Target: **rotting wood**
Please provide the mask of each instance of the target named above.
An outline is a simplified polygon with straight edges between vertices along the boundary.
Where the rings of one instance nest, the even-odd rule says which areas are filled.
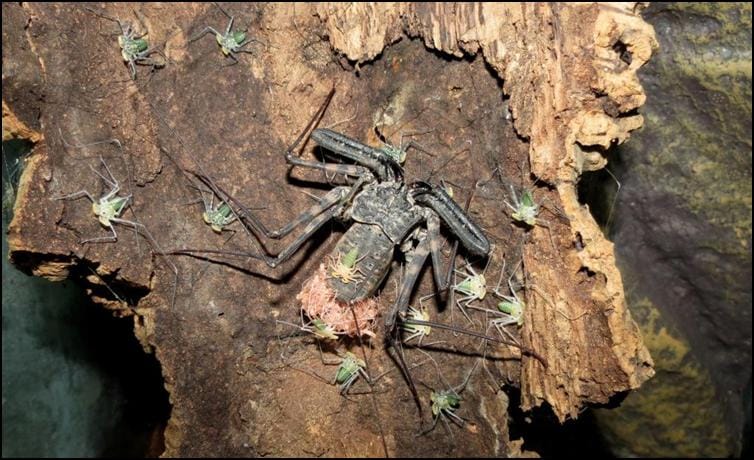
[[[360,61],[374,59],[386,45],[398,39],[403,30],[395,25],[401,21],[407,34],[420,37],[428,47],[459,57],[480,52],[504,81],[503,91],[510,97],[510,108],[517,133],[528,140],[532,175],[557,188],[557,199],[568,217],[572,241],[582,238],[584,250],[562,250],[563,266],[550,263],[555,254],[542,255],[549,234],[538,227],[534,232],[534,244],[525,246],[525,268],[543,295],[529,293],[524,336],[532,347],[543,352],[552,366],[545,370],[529,359],[521,379],[525,386],[522,404],[525,410],[547,401],[561,420],[576,416],[586,402],[603,403],[616,393],[635,388],[653,375],[652,361],[626,308],[620,274],[615,266],[612,243],[606,240],[587,209],[578,202],[576,187],[580,173],[605,167],[606,161],[598,152],[627,139],[630,131],[641,127],[642,115],[630,114],[646,100],[636,74],[657,46],[653,30],[638,14],[641,4],[585,4],[574,6],[551,4],[394,4],[390,5],[322,5],[318,11],[328,27],[333,45],[350,59]],[[618,49],[623,47],[631,55],[630,64]]]

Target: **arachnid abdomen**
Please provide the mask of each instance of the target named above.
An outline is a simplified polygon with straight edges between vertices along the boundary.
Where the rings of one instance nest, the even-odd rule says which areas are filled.
[[[348,217],[355,222],[340,240],[332,255],[341,262],[344,255],[351,255],[356,261],[352,267],[348,267],[357,279],[346,282],[336,276],[328,278],[329,283],[335,292],[338,300],[348,302],[360,300],[373,294],[389,270],[389,265],[393,258],[395,246],[401,243],[406,236],[424,217],[417,208],[409,201],[404,186],[393,182],[366,185],[354,198]]]
[[[328,277],[328,283],[335,292],[338,300],[345,302],[353,302],[371,296],[375,291],[388,272],[393,256],[395,244],[386,236],[379,226],[359,223],[354,223],[341,238],[332,254],[335,259],[341,259],[350,252],[356,252],[357,258],[353,270],[359,270],[363,278],[346,283],[336,277]]]

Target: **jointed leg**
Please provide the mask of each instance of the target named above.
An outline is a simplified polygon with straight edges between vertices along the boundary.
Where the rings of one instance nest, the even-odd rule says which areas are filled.
[[[448,289],[451,283],[451,278],[455,270],[455,258],[458,246],[458,240],[455,241],[451,252],[449,264],[447,272],[442,270],[441,247],[441,239],[439,218],[434,214],[427,219],[428,238],[430,242],[433,269],[433,273],[438,294]]]
[[[427,429],[420,433],[420,436],[426,435],[428,433],[432,431],[433,431],[436,426],[438,421],[441,417],[441,413],[437,413],[439,414],[433,416],[433,422],[431,426]]]
[[[194,173],[195,176],[211,189],[213,193],[229,205],[235,217],[266,236],[280,238],[289,233],[299,224],[313,220],[319,211],[327,209],[328,205],[332,206],[342,197],[335,188],[332,192],[332,200],[327,200],[330,196],[326,196],[322,201],[328,201],[328,204],[321,203],[305,213],[292,223],[275,232],[271,232],[252,214],[250,210],[231,195],[225,192],[214,183],[198,161],[193,159],[202,173]],[[303,138],[317,120],[324,112],[335,91],[333,87],[328,95],[325,102],[312,119],[306,129],[288,150],[292,150]],[[281,261],[280,257],[283,253],[277,258],[272,258],[261,256],[256,257],[265,260],[269,265],[275,266]],[[197,251],[179,250],[171,253],[212,253],[212,251]],[[184,149],[188,150],[179,137],[179,142]],[[235,254],[250,257],[255,257],[250,254],[240,254]],[[336,213],[328,212],[327,219]],[[215,31],[211,27],[207,27],[208,31]],[[163,122],[167,125],[164,117],[160,116]],[[167,154],[170,158],[170,153],[163,149]],[[240,217],[242,212],[245,218]],[[300,247],[301,241],[296,248]],[[220,254],[225,252],[214,252]],[[245,230],[248,225],[244,225]],[[324,223],[320,222],[320,226]]]
[[[120,218],[111,218],[109,221],[132,227],[136,232],[138,236],[140,230],[158,254],[165,255],[165,253],[159,246],[156,241],[151,234],[143,224],[135,222]],[[114,234],[115,232],[114,228],[111,224],[111,228]]]
[[[357,182],[350,186],[343,186],[334,188],[323,197],[319,198],[319,203],[315,205],[308,211],[303,213],[293,221],[276,231],[271,231],[252,213],[235,200],[233,201],[239,206],[243,213],[242,217],[248,219],[249,226],[258,234],[260,232],[269,238],[278,239],[283,237],[300,224],[309,221],[321,212],[329,207],[338,203],[346,203],[351,201],[354,196],[360,189],[367,178],[362,176]],[[246,223],[248,221],[242,220]]]
[[[113,225],[110,225],[109,228],[113,234],[111,236],[92,238],[80,241],[80,244],[94,243],[105,242],[116,242],[118,237]],[[113,220],[115,219],[110,219]]]
[[[260,40],[252,38],[248,38],[248,39],[241,43],[238,47],[237,53],[238,52],[243,52],[252,53],[252,51],[251,50],[247,50],[241,49],[251,43],[259,43],[263,45],[266,44]]]
[[[425,238],[419,244],[408,256],[410,257],[395,304],[386,319],[387,332],[391,335],[391,343],[395,351],[397,362],[409,385],[410,390],[418,407],[420,421],[422,417],[422,409],[420,400],[416,388],[405,361],[402,351],[402,344],[400,334],[400,330],[396,325],[396,319],[399,314],[403,317],[407,309],[411,294],[423,266],[429,254],[429,243]]]
[[[320,202],[314,205],[278,230],[269,230],[254,216],[243,207],[240,217],[244,223],[249,219],[252,229],[259,229],[266,237],[274,239],[280,239],[288,235],[294,229],[302,224],[310,222],[323,212],[340,202],[347,196],[349,187],[338,187],[333,189],[320,199]]]
[[[309,222],[302,234],[298,237],[287,247],[276,256],[269,256],[262,254],[256,254],[245,252],[230,251],[181,249],[168,252],[172,254],[197,254],[201,253],[208,254],[218,254],[243,257],[249,257],[264,261],[269,266],[273,268],[289,259],[304,243],[314,233],[334,216],[340,212],[340,206],[336,206],[328,209],[313,218],[307,213],[302,214]]]
[[[131,27],[127,25],[124,27],[123,23],[119,19],[106,15],[105,14],[87,6],[85,6],[84,9],[94,14],[95,15],[107,20],[115,22],[118,24],[121,34],[125,36],[127,31]]]
[[[133,227],[137,234],[141,231],[157,254],[161,255],[173,272],[175,277],[171,302],[171,306],[175,305],[175,300],[177,292],[178,276],[178,269],[166,256],[168,253],[162,250],[157,242],[152,235],[143,224],[119,218],[110,218],[111,221],[124,225]],[[111,225],[111,229],[115,235],[114,226]]]
[[[292,152],[288,151],[285,156],[287,163],[292,165],[297,166],[320,170],[331,173],[354,177],[362,177],[371,173],[364,166],[333,163],[328,163],[305,160],[293,155]]]
[[[95,242],[113,242],[117,241],[117,234],[112,225],[108,226],[113,234],[110,236],[93,238],[80,241],[80,244],[83,244]],[[93,204],[98,202],[90,195],[88,191],[82,190],[71,194],[55,198],[55,200],[70,199],[77,199],[83,197],[87,197]],[[126,200],[121,206],[119,210],[121,210],[125,207],[129,200]]]
[[[470,324],[474,325],[474,322],[471,318],[466,311],[466,307],[469,307],[470,302],[477,299],[476,295],[470,295],[457,300],[456,302],[460,310],[464,316]]]
[[[231,58],[232,62],[231,62],[227,64],[223,64],[222,67],[226,67],[238,64],[239,63],[238,59],[234,56],[233,52],[231,52],[226,55]]]
[[[517,346],[520,348],[521,346],[519,341],[507,330],[506,326],[513,324],[516,324],[516,321],[511,319],[505,318],[507,319],[494,320],[490,323],[495,327],[502,339],[508,338]]]
[[[398,315],[402,317],[405,315],[414,286],[429,254],[430,249],[428,240],[424,238],[414,250],[407,254],[410,258],[399,291],[397,298],[391,311],[386,318],[386,327],[390,332],[394,329]]]
[[[134,61],[137,65],[147,65],[152,67],[152,70],[163,67],[167,64],[167,58],[163,52],[158,49],[151,48],[141,53],[140,53]],[[161,56],[161,59],[155,59],[149,56],[155,54]]]
[[[202,31],[202,32],[197,35],[189,40],[188,42],[190,43],[197,40],[205,35],[207,34],[205,33],[211,32],[217,36],[223,36],[218,31],[211,27],[205,27]]]
[[[82,190],[82,191],[75,192],[68,195],[61,196],[59,197],[53,198],[51,199],[58,200],[64,200],[62,199],[70,200],[77,199],[83,196],[87,197],[92,203],[96,203],[96,201],[86,190]]]
[[[339,213],[343,208],[337,204],[348,196],[349,190],[354,194],[355,187],[339,187],[332,190],[317,204],[305,212],[292,222],[276,231],[270,231],[263,224],[252,212],[236,199],[216,185],[198,164],[201,174],[195,173],[196,177],[200,180],[229,205],[236,216],[243,223],[246,230],[250,229],[258,235],[262,234],[271,238],[281,238],[289,233],[300,224],[307,223],[304,233],[274,258],[263,254],[254,254],[243,252],[208,250],[197,250],[183,249],[170,252],[174,254],[220,254],[244,257],[250,257],[262,260],[270,267],[275,267],[289,258],[315,232],[331,218]],[[287,150],[286,155],[290,154],[317,122],[324,112],[335,91],[333,88],[320,108],[304,130]],[[337,167],[346,167],[349,165],[333,165]],[[347,172],[353,172],[350,168]]]
[[[211,188],[215,194],[221,197],[227,197],[226,202],[236,205],[240,210],[237,216],[247,230],[249,229],[258,235],[261,233],[270,238],[278,239],[284,237],[301,224],[308,223],[303,235],[297,238],[294,242],[275,257],[250,253],[214,250],[200,250],[184,249],[172,251],[173,254],[220,254],[243,257],[250,257],[264,261],[270,267],[275,267],[286,260],[320,227],[329,219],[340,212],[341,207],[336,205],[344,200],[358,188],[358,184],[352,187],[337,187],[321,198],[319,203],[315,205],[278,230],[269,231],[264,225],[250,210],[246,208],[236,199],[224,191],[207,177],[198,173],[194,173],[198,179]]]
[[[233,17],[224,9],[216,2],[213,2],[217,8],[221,10],[227,17],[231,19],[231,21],[228,27],[228,31],[229,30],[232,25]]]
[[[119,192],[119,185],[116,180],[111,181],[108,179],[94,168],[90,166],[90,169],[102,179],[106,184],[110,186],[109,192],[100,199],[103,201],[108,201]]]
[[[109,180],[101,175],[98,171],[95,170],[95,174],[96,173],[115,189],[119,189],[119,184],[112,173],[108,166],[102,157],[100,156],[100,160],[109,176]],[[119,141],[115,140],[119,148],[121,147]],[[106,142],[111,142],[110,140]]]
[[[287,247],[275,257],[262,256],[266,264],[271,267],[274,268],[287,260],[318,230],[334,216],[340,212],[340,207],[336,206],[327,210],[309,222],[304,229],[303,233]]]
[[[464,426],[466,421],[462,418],[453,412],[449,410],[443,411],[443,413],[448,416],[450,420],[456,423],[459,427],[463,427]]]
[[[138,39],[143,37],[148,34],[148,30],[141,14],[136,10],[132,10],[133,13],[137,20],[139,24],[140,30],[142,33],[138,35],[137,34],[134,38]]]
[[[269,238],[278,239],[284,237],[301,224],[318,222],[319,227],[323,224],[318,216],[339,202],[345,202],[357,193],[362,183],[370,179],[371,175],[367,169],[356,165],[338,164],[330,164],[304,160],[292,154],[295,148],[324,112],[327,105],[332,97],[334,89],[328,95],[325,102],[315,115],[306,128],[291,146],[287,150],[285,156],[288,163],[297,166],[307,167],[357,177],[361,179],[351,187],[339,187],[332,190],[324,197],[319,199],[320,202],[278,230],[269,230],[258,217],[231,195],[224,191],[211,180],[207,175],[194,173],[198,179],[211,188],[214,193],[238,210],[237,216],[242,222],[245,228],[249,229],[258,236],[263,235]],[[300,238],[274,258],[263,256],[251,256],[265,261],[269,266],[274,267],[289,257],[293,252],[299,248],[303,242]],[[327,211],[328,218],[334,216],[335,212]],[[306,227],[305,237],[308,237],[310,225]],[[213,253],[210,251],[200,251],[206,253]]]
[[[433,272],[435,282],[438,292],[444,291],[449,286],[449,276],[447,280],[443,279],[443,272],[441,269],[442,264],[441,255],[440,219],[436,214],[432,213],[427,220],[427,228],[432,260]]]

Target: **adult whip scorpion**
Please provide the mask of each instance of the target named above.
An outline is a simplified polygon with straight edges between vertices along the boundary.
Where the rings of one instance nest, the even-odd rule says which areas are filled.
[[[285,153],[286,162],[291,165],[344,175],[350,185],[335,186],[309,209],[278,230],[270,230],[246,207],[221,189],[208,177],[199,176],[219,196],[234,207],[242,223],[253,233],[274,239],[283,238],[299,226],[304,225],[302,233],[276,256],[233,251],[184,249],[171,252],[184,254],[209,253],[258,258],[273,268],[289,259],[316,231],[333,218],[352,223],[334,249],[332,258],[337,261],[346,256],[352,265],[352,276],[330,276],[327,280],[338,300],[350,304],[373,295],[389,271],[396,247],[405,254],[406,267],[397,298],[385,321],[388,333],[397,352],[399,362],[416,398],[415,389],[399,351],[400,339],[399,317],[404,320],[414,286],[427,258],[431,253],[434,278],[439,289],[445,289],[450,279],[441,268],[441,244],[440,227],[442,221],[471,255],[485,257],[490,253],[490,244],[483,232],[443,188],[425,181],[406,183],[400,160],[386,148],[374,148],[329,129],[318,128],[311,131],[310,138],[333,157],[349,161],[345,163],[310,161],[294,155],[295,148],[321,117],[334,93],[333,89],[322,106],[295,142]]]

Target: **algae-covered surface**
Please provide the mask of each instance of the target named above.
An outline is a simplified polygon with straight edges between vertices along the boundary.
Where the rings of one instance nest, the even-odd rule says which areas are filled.
[[[644,128],[633,135],[630,143],[620,147],[611,166],[622,182],[610,230],[616,244],[618,262],[626,282],[629,299],[633,299],[646,342],[657,362],[658,376],[639,394],[630,396],[608,424],[619,442],[634,454],[678,456],[736,455],[739,448],[744,418],[742,395],[751,375],[751,227],[752,203],[751,82],[751,3],[712,4],[655,3],[643,15],[655,27],[661,50],[639,74],[647,92],[647,104],[641,111],[646,121]]]
[[[740,255],[750,249],[752,200],[751,195],[751,103],[752,99],[751,24],[751,4],[689,4],[675,3],[655,6],[646,13],[647,19],[654,22],[662,42],[662,50],[642,76],[648,92],[656,94],[657,98],[649,102],[644,113],[647,121],[641,136],[636,136],[635,142],[625,147],[626,155],[645,149],[646,162],[631,165],[636,174],[656,179],[657,189],[680,198],[681,204],[711,224],[734,233],[712,248]]]
[[[691,353],[690,346],[672,326],[668,324],[656,306],[646,297],[630,303],[632,312],[640,323],[645,342],[652,352],[655,362],[656,376],[639,390],[627,396],[619,410],[599,412],[600,423],[606,430],[607,438],[615,448],[615,453],[624,456],[630,455],[660,457],[722,457],[730,454],[729,436],[722,413],[717,407],[715,388],[708,372]],[[626,440],[632,440],[627,446]]]

